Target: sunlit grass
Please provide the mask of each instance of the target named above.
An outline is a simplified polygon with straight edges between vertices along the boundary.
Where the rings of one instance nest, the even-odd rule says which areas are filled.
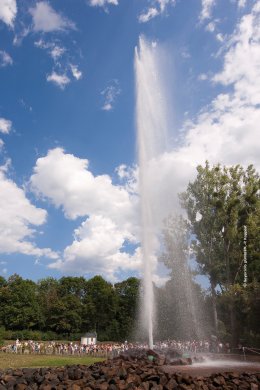
[[[54,367],[77,364],[90,365],[96,362],[104,360],[104,358],[98,358],[86,356],[82,357],[66,356],[44,355],[30,355],[12,354],[0,353],[0,369],[12,368],[39,367]]]

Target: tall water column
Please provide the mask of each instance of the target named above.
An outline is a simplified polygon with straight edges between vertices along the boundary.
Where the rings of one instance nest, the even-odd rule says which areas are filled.
[[[153,329],[155,322],[155,309],[152,276],[156,266],[156,251],[158,243],[157,238],[160,222],[160,200],[157,195],[161,192],[156,187],[156,179],[153,168],[157,160],[166,149],[167,135],[167,119],[166,104],[162,78],[161,59],[162,54],[161,50],[156,43],[148,41],[144,36],[139,37],[139,46],[135,48],[136,103],[137,146],[138,153],[139,173],[140,206],[141,224],[141,245],[143,261],[144,296],[142,309],[144,321],[144,326],[148,333],[149,347],[153,348]]]

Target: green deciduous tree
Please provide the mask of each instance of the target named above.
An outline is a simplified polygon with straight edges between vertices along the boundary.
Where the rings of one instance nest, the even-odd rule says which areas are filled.
[[[112,284],[106,281],[100,276],[96,276],[86,282],[86,289],[85,296],[83,300],[84,306],[84,319],[83,324],[86,326],[87,330],[95,330],[99,334],[102,339],[110,339],[114,336],[107,329],[111,329],[111,325],[116,316],[116,312],[117,308],[116,306],[117,302],[115,291]]]
[[[41,309],[42,317],[41,330],[51,330],[58,333],[69,334],[81,331],[83,315],[83,297],[85,293],[85,284],[86,282],[84,278],[70,277],[63,277],[58,281],[52,278],[48,278],[41,280],[38,284],[38,301]]]
[[[0,301],[2,322],[5,327],[14,330],[31,329],[35,329],[38,327],[40,319],[40,310],[37,301],[37,286],[32,280],[24,280],[18,275],[14,274],[8,279],[6,284],[4,283],[0,289]]]
[[[136,325],[137,317],[137,310],[139,298],[139,292],[140,280],[134,277],[131,277],[126,280],[119,283],[116,283],[114,287],[117,298],[117,313],[116,317],[119,325],[118,334],[118,339],[121,340],[127,339],[132,336],[132,333]]]
[[[207,161],[205,167],[197,166],[197,177],[180,196],[182,206],[186,209],[191,231],[195,238],[193,242],[193,248],[201,272],[209,277],[211,286],[212,302],[214,317],[215,330],[218,331],[217,324],[216,288],[218,285],[222,292],[228,293],[229,298],[230,328],[233,339],[233,344],[237,344],[239,335],[235,310],[235,299],[233,286],[237,283],[241,285],[247,279],[245,285],[259,278],[259,244],[260,220],[260,183],[259,176],[252,165],[245,169],[239,165],[232,167],[221,167],[219,164],[211,167]],[[245,244],[246,248],[246,270],[245,267]]]

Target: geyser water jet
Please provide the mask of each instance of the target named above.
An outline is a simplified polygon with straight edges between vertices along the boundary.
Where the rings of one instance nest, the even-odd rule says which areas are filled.
[[[160,64],[161,60],[161,53],[157,44],[147,40],[142,35],[139,39],[139,47],[135,48],[136,102],[137,147],[138,151],[139,175],[139,181],[141,216],[141,244],[143,260],[144,280],[144,299],[143,303],[144,325],[148,333],[149,347],[153,349],[153,331],[155,320],[155,309],[152,277],[153,269],[156,265],[155,255],[156,253],[158,225],[158,209],[161,200],[156,200],[154,195],[155,191],[156,180],[153,176],[152,168],[156,163],[156,159],[166,150],[167,130],[167,118],[165,97],[162,78],[162,72]]]

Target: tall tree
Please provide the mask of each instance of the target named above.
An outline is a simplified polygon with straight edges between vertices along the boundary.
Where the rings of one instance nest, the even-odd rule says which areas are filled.
[[[84,297],[86,292],[86,284],[87,286],[86,280],[82,277],[74,277],[68,276],[66,277],[62,277],[59,281],[59,285],[58,289],[59,291],[59,295],[63,297],[70,295],[72,295],[76,297],[81,301]]]
[[[232,167],[221,167],[219,164],[211,168],[207,161],[205,167],[197,166],[198,173],[194,182],[189,183],[187,190],[180,195],[181,204],[186,209],[191,230],[195,237],[193,248],[202,273],[208,276],[211,284],[212,303],[214,316],[215,331],[218,332],[216,296],[216,287],[219,286],[222,291],[229,291],[230,326],[233,337],[233,344],[237,343],[238,335],[235,315],[233,291],[232,286],[237,283],[242,283],[246,276],[248,282],[255,278],[254,272],[259,266],[257,261],[259,244],[258,239],[260,223],[259,175],[251,165],[246,170],[239,165]],[[250,244],[247,248],[246,271],[245,268],[245,254],[244,247],[246,230],[247,239]]]
[[[37,285],[38,289],[38,302],[42,316],[41,318],[42,320],[40,323],[40,330],[47,331],[47,330],[56,331],[57,327],[59,309],[60,309],[59,287],[59,283],[55,278],[49,277],[39,281]]]
[[[113,333],[115,329],[113,322],[116,315],[116,303],[117,305],[116,295],[112,284],[106,281],[100,276],[96,276],[86,282],[86,291],[84,299],[84,317],[83,322],[88,330],[95,330],[98,334],[99,338],[104,340],[108,340],[114,337]]]
[[[38,300],[42,315],[43,320],[41,324],[41,330],[51,330],[56,332],[70,335],[72,333],[81,332],[83,313],[83,297],[85,293],[85,286],[86,282],[84,278],[70,277],[64,277],[59,280],[52,278],[48,278],[41,280],[38,284]]]
[[[0,290],[0,301],[2,322],[6,329],[14,330],[33,329],[38,329],[40,318],[40,310],[37,301],[37,286],[32,280],[25,280],[16,274],[15,274],[8,278],[6,285],[5,283]]]
[[[116,316],[119,326],[119,339],[123,340],[129,338],[133,334],[134,328],[136,324],[138,312],[137,313],[139,297],[139,292],[140,280],[134,277],[131,277],[126,280],[119,283],[116,283],[114,287],[117,298],[117,316]]]

